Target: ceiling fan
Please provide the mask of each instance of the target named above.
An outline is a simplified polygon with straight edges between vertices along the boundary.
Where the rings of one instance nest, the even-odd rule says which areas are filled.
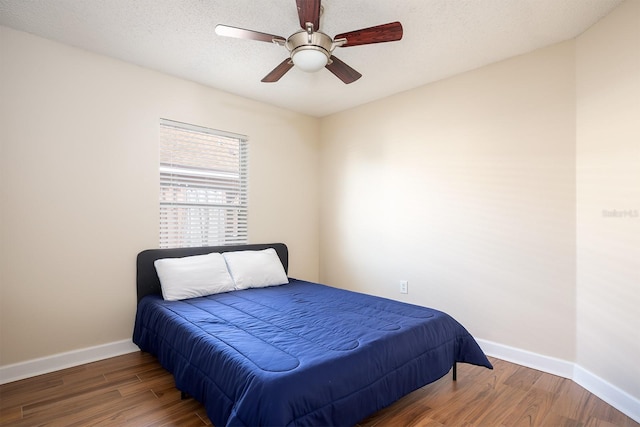
[[[333,39],[325,33],[319,31],[320,16],[322,12],[321,0],[296,0],[300,24],[302,29],[296,32],[286,39],[280,36],[224,25],[217,25],[215,29],[216,35],[275,43],[286,48],[289,52],[289,57],[282,62],[263,78],[261,82],[276,82],[295,65],[303,71],[314,72],[326,68],[346,84],[352,83],[360,78],[361,74],[332,54],[336,47],[346,47],[401,40],[403,33],[401,22],[395,22],[362,29],[336,35]]]

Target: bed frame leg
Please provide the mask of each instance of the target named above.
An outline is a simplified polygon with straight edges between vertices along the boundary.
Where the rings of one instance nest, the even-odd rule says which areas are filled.
[[[181,391],[181,400],[187,400],[191,398],[191,396],[187,393],[183,391]]]
[[[452,370],[453,381],[457,381],[457,362],[454,362]]]

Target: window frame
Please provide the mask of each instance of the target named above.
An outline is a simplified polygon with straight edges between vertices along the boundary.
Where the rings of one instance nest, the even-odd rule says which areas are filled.
[[[159,134],[159,248],[235,245],[248,243],[248,140],[247,136],[167,119],[160,119]]]

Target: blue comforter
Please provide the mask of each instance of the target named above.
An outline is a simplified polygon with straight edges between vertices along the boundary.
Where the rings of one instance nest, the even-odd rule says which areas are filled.
[[[469,333],[449,315],[436,310],[292,279],[288,285],[244,290],[180,301],[164,301],[160,296],[147,296],[139,302],[133,340],[141,349],[157,356],[161,364],[174,375],[177,387],[203,403],[210,419],[215,425],[266,426],[291,426],[295,425],[350,426],[412,391],[445,375],[456,361],[491,367],[490,363]]]

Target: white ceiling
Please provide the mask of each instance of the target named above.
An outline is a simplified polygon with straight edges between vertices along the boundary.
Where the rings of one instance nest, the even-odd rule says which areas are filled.
[[[324,11],[320,30],[332,37],[336,34],[395,21],[403,23],[404,35],[402,41],[336,49],[335,55],[361,73],[363,78],[347,86],[327,70],[309,74],[293,68],[278,83],[260,83],[261,79],[287,56],[287,49],[274,44],[215,36],[214,27],[220,23],[287,37],[299,29],[296,0],[0,0],[0,24],[163,72],[246,97],[307,114],[320,117],[488,64],[578,36],[624,0],[323,0]]]

